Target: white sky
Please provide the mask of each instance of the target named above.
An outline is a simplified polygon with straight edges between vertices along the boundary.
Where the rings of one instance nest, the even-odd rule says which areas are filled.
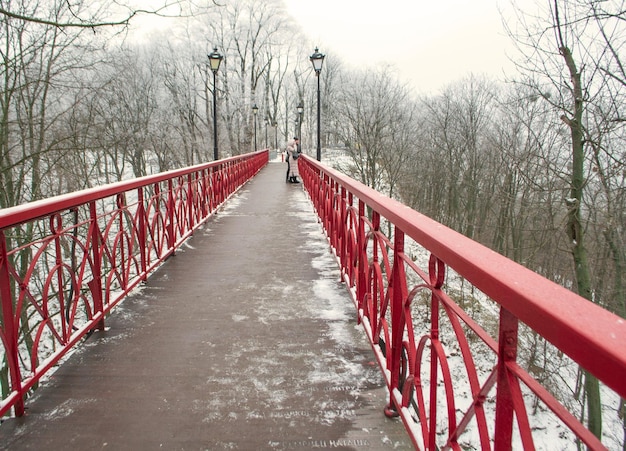
[[[353,0],[284,0],[288,11],[298,22],[304,33],[327,55],[337,53],[346,64],[363,68],[386,62],[396,68],[399,79],[409,83],[417,93],[432,93],[470,73],[491,75],[502,79],[504,67],[508,70],[512,69],[506,50],[511,48],[510,39],[505,35],[498,6],[509,4],[506,0]]]

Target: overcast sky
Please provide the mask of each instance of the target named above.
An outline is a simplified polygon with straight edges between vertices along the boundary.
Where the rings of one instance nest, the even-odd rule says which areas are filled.
[[[338,54],[345,63],[360,68],[386,63],[394,66],[400,79],[410,83],[417,93],[433,93],[469,73],[485,73],[502,79],[503,69],[510,70],[512,66],[507,56],[511,51],[510,39],[505,35],[499,8],[508,6],[509,0],[314,0],[284,0],[288,11],[297,21],[304,33],[326,54]]]

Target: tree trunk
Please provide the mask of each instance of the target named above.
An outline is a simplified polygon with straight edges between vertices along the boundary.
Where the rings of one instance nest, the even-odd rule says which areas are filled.
[[[571,251],[573,258],[578,294],[592,302],[591,276],[586,251],[584,245],[584,229],[582,225],[581,213],[582,197],[584,185],[584,140],[582,120],[583,110],[583,96],[581,82],[581,76],[577,69],[571,52],[568,47],[562,46],[559,50],[564,59],[570,74],[573,93],[573,117],[567,118],[564,114],[561,118],[569,127],[572,140],[572,167],[570,196],[566,201],[568,209],[567,232],[570,239]],[[588,428],[596,437],[601,438],[602,432],[601,402],[599,384],[597,379],[585,370],[585,387],[587,403]]]

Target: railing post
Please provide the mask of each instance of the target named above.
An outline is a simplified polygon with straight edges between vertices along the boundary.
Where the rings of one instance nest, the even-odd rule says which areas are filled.
[[[213,185],[213,193],[212,197],[214,201],[213,205],[213,209],[216,209],[219,204],[220,206],[222,195],[222,176],[221,171],[222,173],[222,167],[223,163],[218,164],[220,165],[212,167],[213,174],[212,178],[213,182],[212,187]]]
[[[358,201],[358,221],[357,244],[357,256],[358,260],[356,293],[357,297],[358,311],[362,310],[365,296],[367,289],[367,272],[368,268],[367,261],[367,243],[365,235],[365,204],[360,198]],[[360,324],[360,316],[358,316],[358,321]]]
[[[188,228],[184,231],[193,231],[195,222],[194,219],[194,210],[195,196],[196,198],[193,179],[193,175],[191,172],[187,177],[187,201],[188,223]]]
[[[57,296],[60,312],[66,312],[66,302],[71,302],[71,299],[66,299],[66,293],[64,289],[63,272],[63,253],[61,249],[61,234],[63,229],[63,225],[61,215],[57,213],[49,216],[49,225],[51,234],[54,236],[54,252],[56,279],[58,290]],[[60,314],[61,328],[61,336],[64,345],[66,343],[69,337],[67,327],[67,318],[65,314]]]
[[[426,440],[430,449],[436,449],[438,405],[438,364],[437,345],[441,344],[439,335],[440,327],[440,308],[439,301],[434,292],[431,292],[430,321],[430,358],[429,407],[428,436]],[[432,270],[429,270],[432,284],[434,277],[435,258],[432,253],[429,260],[429,266],[432,265]]]
[[[512,432],[514,417],[514,404],[513,395],[510,384],[509,373],[507,366],[508,362],[515,362],[517,357],[518,333],[518,321],[516,317],[502,306],[500,312],[500,325],[498,347],[498,358],[497,381],[495,416],[494,447],[494,451],[505,450],[510,450],[512,441]]]
[[[231,192],[231,186],[234,175],[232,169],[232,163],[227,161],[224,165],[223,172],[224,176],[223,183],[224,189],[222,203],[227,199]]]
[[[168,248],[168,252],[174,252],[175,240],[174,222],[175,216],[175,209],[172,178],[168,179],[168,180],[168,189],[167,212],[168,224],[166,225],[167,235]]]
[[[208,213],[210,214],[213,212],[215,204],[215,181],[214,176],[215,170],[212,166],[211,168],[207,169],[206,178],[207,178],[206,192],[205,194],[207,198],[208,206]]]
[[[358,205],[355,208],[355,200],[352,193],[348,191],[348,205],[350,209],[350,214],[351,228],[353,231],[354,237],[350,236],[351,240],[354,239],[354,243],[351,243],[350,253],[348,257],[350,259],[349,263],[351,267],[351,286],[356,289],[358,281],[358,261],[359,257],[358,238],[359,228]],[[354,210],[356,210],[356,217],[354,217],[355,213]]]
[[[400,388],[400,377],[403,342],[405,327],[405,321],[403,303],[407,296],[404,262],[401,257],[404,252],[404,232],[395,226],[394,233],[393,266],[389,290],[391,290],[391,327],[392,331],[391,338],[391,353],[392,355],[390,369],[390,402],[385,411],[386,416],[398,416],[398,411],[400,406],[395,405],[394,400],[393,391]]]
[[[339,224],[337,224],[338,230],[339,257],[343,274],[348,274],[351,278],[351,272],[348,268],[349,263],[346,258],[347,236],[347,227],[346,220],[347,222],[346,195],[345,187],[341,186],[339,200],[340,204],[339,209]]]
[[[138,220],[138,229],[137,233],[138,237],[141,263],[141,279],[144,283],[147,279],[147,269],[148,265],[146,252],[147,248],[146,239],[146,213],[144,200],[143,187],[138,187],[138,206],[137,210]]]
[[[94,313],[102,315],[96,326],[97,329],[103,331],[105,327],[103,310],[102,285],[102,259],[100,245],[100,238],[101,234],[98,225],[98,221],[95,200],[89,203],[90,213],[90,223],[89,234],[91,238],[92,254],[92,280],[88,282],[88,286],[92,295],[94,304]]]
[[[334,181],[332,181],[331,188],[331,204],[330,208],[331,210],[330,223],[332,232],[331,239],[331,246],[336,249],[340,252],[340,232],[341,220],[340,216],[341,212],[341,209],[339,205],[340,199],[339,185]]]
[[[0,301],[2,308],[2,316],[0,319],[1,326],[6,339],[6,358],[9,368],[12,390],[17,393],[21,393],[21,374],[19,364],[17,328],[15,322],[13,302],[13,298],[10,284],[9,263],[5,233],[0,229]],[[19,399],[14,404],[14,411],[16,416],[20,417],[24,415],[25,410],[23,397],[19,395]]]
[[[118,220],[118,234],[126,229],[125,218],[127,223],[128,221],[126,214],[128,213],[128,207],[125,193],[118,193],[116,197],[116,203],[118,212],[116,213]],[[124,268],[127,262],[127,258],[130,258],[132,252],[130,248],[128,250],[129,256],[126,255],[126,248],[122,245],[119,249],[119,255],[121,267]],[[119,280],[122,289],[126,289],[128,282],[127,273],[122,269],[119,273]],[[112,267],[118,268],[117,262],[114,259],[111,263]]]
[[[203,169],[200,176],[201,178],[201,182],[198,188],[201,190],[200,195],[201,212],[203,220],[209,215],[210,211],[210,190],[209,192],[210,180],[209,182],[210,173],[208,169]]]
[[[331,223],[333,212],[333,203],[334,199],[333,198],[334,180],[327,175],[325,177],[326,196],[325,199],[326,210],[325,208],[325,222],[324,222],[326,229],[332,233],[331,229]],[[333,239],[331,235],[331,240]]]

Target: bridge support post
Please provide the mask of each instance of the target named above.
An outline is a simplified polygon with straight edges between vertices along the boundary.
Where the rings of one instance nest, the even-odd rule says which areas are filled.
[[[94,314],[98,314],[102,317],[97,323],[96,328],[101,331],[105,331],[103,295],[102,282],[102,256],[100,244],[101,238],[101,233],[98,224],[98,216],[95,202],[90,202],[89,206],[90,210],[90,219],[91,223],[89,233],[91,237],[90,241],[92,249],[92,280],[87,283],[93,298],[94,308]]]
[[[166,228],[167,232],[167,239],[168,253],[175,253],[175,228],[174,226],[175,216],[174,189],[172,179],[168,179],[168,191],[166,212],[167,222]]]
[[[192,174],[187,174],[187,189],[186,207],[188,226],[184,229],[191,231],[192,233],[195,228],[195,218],[194,218],[196,202],[197,192],[195,188],[194,177],[196,177],[196,173]]]
[[[0,319],[0,325],[4,333],[6,340],[6,357],[8,364],[12,390],[18,393],[21,393],[21,376],[19,364],[18,347],[18,332],[15,326],[15,321],[13,299],[10,281],[8,251],[7,253],[6,238],[3,231],[0,231],[0,299],[2,316]],[[21,395],[14,405],[14,412],[17,417],[23,416],[25,411],[24,400]]]
[[[143,186],[137,189],[138,199],[138,206],[137,210],[138,222],[138,232],[137,230],[139,250],[140,251],[141,277],[142,282],[147,282],[147,270],[148,264],[147,259],[146,228],[146,211],[145,206],[144,191]]]
[[[404,263],[402,256],[404,253],[404,232],[395,226],[394,233],[393,265],[390,290],[392,290],[391,307],[391,319],[392,325],[391,348],[390,389],[390,400],[389,405],[385,408],[385,413],[388,417],[397,416],[401,406],[396,406],[394,399],[394,390],[402,390],[401,384],[405,381],[400,381],[401,371],[401,365],[403,346],[403,340],[405,328],[404,302],[407,297],[406,278]]]
[[[512,434],[514,415],[514,397],[513,392],[516,388],[517,380],[509,372],[507,365],[511,362],[515,362],[517,357],[518,333],[518,321],[516,317],[502,306],[500,312],[500,326],[498,348],[498,358],[497,381],[495,430],[494,435],[494,450],[511,450]]]
[[[366,270],[368,258],[367,255],[367,242],[365,236],[365,205],[363,201],[359,199],[358,204],[358,216],[357,251],[358,259],[356,293],[358,309],[359,311],[363,309],[364,302],[366,291],[366,286],[367,282],[366,277]],[[357,319],[360,324],[360,316],[357,310]]]

